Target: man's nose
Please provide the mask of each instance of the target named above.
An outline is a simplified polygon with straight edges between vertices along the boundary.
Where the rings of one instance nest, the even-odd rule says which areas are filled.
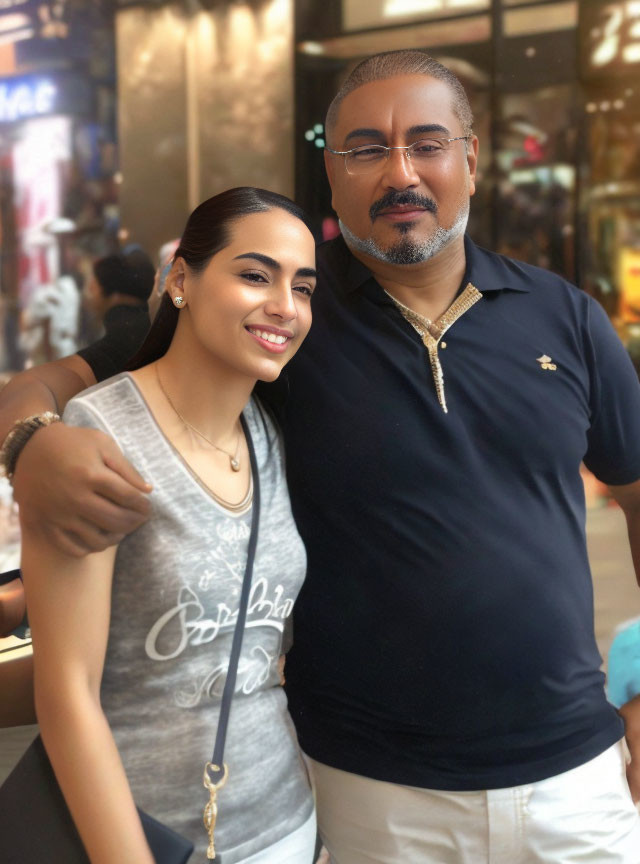
[[[409,151],[403,148],[391,149],[385,163],[383,171],[383,181],[388,188],[403,189],[419,185],[420,178],[413,161],[409,155]]]

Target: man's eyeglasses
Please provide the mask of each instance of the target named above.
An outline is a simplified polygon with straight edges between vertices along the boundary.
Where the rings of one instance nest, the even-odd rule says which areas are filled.
[[[386,163],[392,150],[403,150],[405,157],[418,165],[424,164],[441,156],[448,150],[451,143],[460,140],[468,141],[471,136],[459,136],[451,138],[433,138],[421,139],[407,146],[391,147],[373,144],[360,146],[346,151],[337,151],[328,147],[324,148],[332,154],[343,156],[347,172],[352,175],[365,174],[376,170]]]

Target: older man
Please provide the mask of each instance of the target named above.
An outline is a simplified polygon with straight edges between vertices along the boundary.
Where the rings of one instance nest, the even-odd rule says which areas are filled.
[[[328,112],[326,165],[343,236],[319,249],[320,286],[315,296],[313,332],[286,373],[282,398],[270,393],[282,417],[294,511],[309,552],[308,577],[295,611],[295,642],[286,667],[291,711],[315,777],[321,831],[335,864],[455,864],[592,861],[601,864],[639,864],[640,824],[625,776],[622,719],[605,698],[593,628],[592,588],[584,536],[584,497],[578,468],[583,460],[611,489],[627,515],[634,562],[640,574],[640,387],[624,350],[599,306],[561,278],[477,248],[464,234],[477,164],[478,145],[465,92],[452,73],[419,51],[380,54],[358,65],[334,100]],[[112,542],[144,517],[143,483],[103,439],[97,444],[57,423],[32,437],[17,460],[15,491],[28,517],[78,553]],[[74,373],[91,383],[91,351],[4,397],[16,417],[55,406],[43,389],[51,386],[63,400],[74,389]],[[633,761],[628,769],[631,791],[640,798],[640,701],[636,698],[621,709]],[[60,475],[38,483],[39,468],[57,446]],[[92,480],[72,487],[87,472]]]

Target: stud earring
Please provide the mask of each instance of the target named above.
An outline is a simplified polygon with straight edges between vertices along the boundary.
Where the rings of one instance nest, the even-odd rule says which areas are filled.
[[[174,305],[179,308],[182,307],[185,302],[184,298],[180,296],[178,296],[174,298]]]

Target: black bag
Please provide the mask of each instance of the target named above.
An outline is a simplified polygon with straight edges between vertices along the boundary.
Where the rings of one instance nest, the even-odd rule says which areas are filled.
[[[42,742],[38,735],[0,789],[0,864],[91,864],[68,809]],[[205,767],[205,778],[219,781],[223,786],[228,770],[223,759],[230,710],[234,691],[248,605],[257,542],[260,508],[260,487],[256,456],[245,418],[241,416],[250,457],[253,486],[253,502],[250,538],[238,614],[233,636],[230,659],[221,704],[212,759]],[[193,844],[138,808],[146,838],[157,864],[185,864],[194,850]],[[221,855],[215,853],[216,864],[222,864]]]
[[[31,864],[37,862],[49,864],[89,864],[89,860],[64,799],[40,737],[38,736],[32,743],[0,789],[0,859],[3,864]],[[157,864],[186,864],[194,849],[192,843],[142,811],[138,810],[146,837]]]

